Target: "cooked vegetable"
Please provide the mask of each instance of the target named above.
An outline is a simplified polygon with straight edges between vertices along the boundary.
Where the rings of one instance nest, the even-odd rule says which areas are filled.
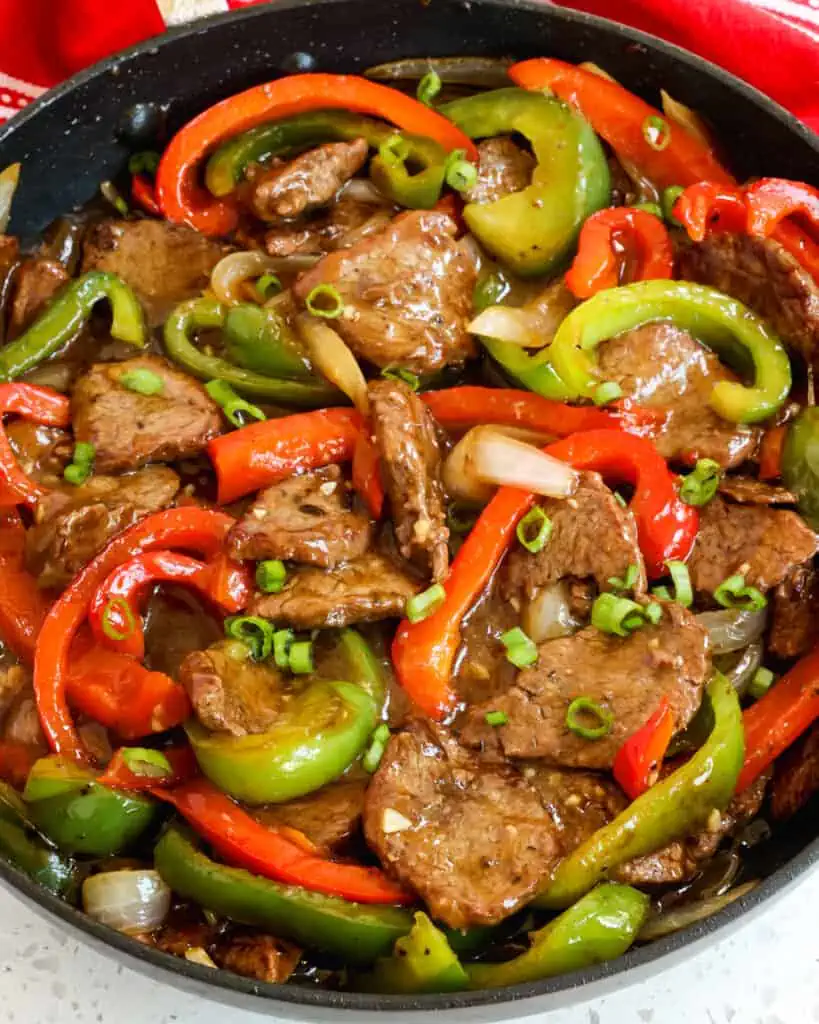
[[[815,408],[803,408],[797,417],[786,429],[781,459],[781,472],[784,485],[796,495],[799,512],[813,529],[819,529],[819,411]]]
[[[86,879],[82,888],[83,908],[88,915],[103,924],[129,935],[144,935],[160,927],[167,916],[171,905],[171,891],[155,870],[138,870],[123,869],[98,873]]]
[[[78,866],[73,859],[55,848],[40,837],[28,816],[25,806],[14,789],[0,780],[0,852],[8,862],[44,887],[48,891],[69,901],[73,901],[78,891],[80,876]]]
[[[618,751],[613,767],[614,778],[629,798],[634,801],[657,781],[660,768],[674,731],[673,715],[667,698],[663,697],[657,710],[649,717],[644,726],[626,740]]]
[[[0,500],[4,504],[23,503],[32,507],[46,492],[46,488],[32,480],[21,468],[10,446],[6,432],[2,425],[2,416],[9,414],[18,415],[31,422],[56,427],[67,427],[70,422],[69,400],[64,396],[48,388],[22,383],[0,384]]]
[[[19,162],[6,167],[0,174],[0,235],[6,232],[10,219],[13,200],[19,182],[21,167]]]
[[[303,313],[297,320],[297,328],[305,342],[307,350],[314,365],[325,377],[350,399],[358,411],[365,417],[369,414],[369,400],[367,390],[367,383],[358,361],[338,333],[329,326]]]
[[[443,933],[436,927],[425,913],[419,912],[414,915],[414,923],[408,934],[398,939],[391,956],[378,960],[372,971],[357,978],[357,985],[364,991],[411,994],[459,991],[468,986],[468,976]]]
[[[730,609],[700,613],[697,617],[698,621],[708,630],[712,652],[716,655],[724,654],[739,650],[761,637],[766,627],[768,616],[765,608],[749,611],[737,609]]]

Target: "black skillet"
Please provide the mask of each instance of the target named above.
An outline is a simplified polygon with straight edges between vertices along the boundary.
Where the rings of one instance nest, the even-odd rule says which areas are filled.
[[[304,70],[353,73],[374,64],[404,57],[437,55],[554,56],[573,62],[595,61],[625,85],[655,103],[661,88],[709,117],[738,177],[768,174],[818,183],[819,139],[779,107],[742,82],[683,50],[610,22],[525,0],[320,0],[283,0],[199,23],[138,46],[79,75],[35,103],[0,132],[0,167],[21,160],[24,169],[10,229],[24,238],[33,238],[54,218],[94,197],[102,180],[118,176],[131,150],[155,146],[193,115],[223,97],[283,73]],[[494,991],[418,997],[362,995],[295,986],[271,986],[162,954],[93,922],[0,861],[0,879],[47,915],[57,917],[93,944],[154,977],[231,1005],[303,1020],[360,1019],[370,1010],[408,1017],[408,1011],[448,1012],[448,1020],[499,1020],[557,1008],[641,979],[716,940],[803,877],[819,858],[816,815],[800,815],[754,853],[760,871],[768,876],[756,889],[715,916],[681,932],[632,951],[615,961],[548,981]]]

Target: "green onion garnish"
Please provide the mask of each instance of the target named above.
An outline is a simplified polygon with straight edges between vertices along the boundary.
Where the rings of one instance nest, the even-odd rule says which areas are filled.
[[[592,397],[594,403],[599,406],[605,405],[622,397],[623,391],[620,385],[613,381],[606,381],[597,386]]]
[[[476,313],[482,312],[490,306],[499,304],[511,289],[510,283],[502,273],[496,272],[480,278],[473,291],[473,308]]]
[[[71,463],[66,466],[63,475],[67,482],[75,486],[81,486],[93,473],[96,452],[94,445],[88,442],[76,442]]]
[[[130,211],[128,205],[111,181],[103,181],[100,186],[100,192],[109,204],[123,217],[129,216]]]
[[[289,668],[289,652],[295,636],[293,630],[289,629],[282,629],[275,632],[273,638],[273,651],[274,661],[277,667],[284,669]]]
[[[487,724],[493,727],[499,727],[508,724],[508,716],[506,712],[498,710],[495,710],[485,713],[485,720]]]
[[[162,392],[164,388],[164,380],[159,374],[144,368],[137,368],[121,374],[118,378],[118,383],[126,389],[147,396],[155,395]]]
[[[421,621],[433,614],[446,598],[446,593],[443,586],[439,583],[433,585],[421,593],[410,598],[407,602],[405,612],[407,619],[412,623]]]
[[[535,506],[521,519],[516,528],[516,534],[519,541],[524,548],[531,553],[537,553],[541,551],[549,539],[552,531],[552,522],[540,506]]]
[[[655,602],[650,602],[648,605],[644,606],[644,613],[646,618],[651,624],[656,625],[662,620],[662,606]]]
[[[305,303],[307,309],[312,315],[329,319],[334,319],[340,317],[345,309],[341,294],[335,286],[328,284],[320,284],[313,288],[307,296]]]
[[[288,658],[290,671],[295,674],[307,674],[314,671],[313,654],[313,645],[312,641],[298,641],[291,643]]]
[[[263,302],[282,291],[283,287],[281,282],[277,275],[270,273],[265,273],[258,278],[255,284],[255,290]]]
[[[689,608],[693,603],[693,591],[689,573],[687,567],[683,562],[673,560],[665,563],[671,577],[674,588],[674,601],[684,607]]]
[[[455,150],[450,155],[446,163],[445,176],[446,183],[454,190],[460,192],[467,192],[477,183],[478,174],[477,166],[465,160],[465,150]]]
[[[281,591],[286,580],[287,574],[286,568],[281,560],[266,560],[258,563],[255,576],[257,586],[263,593],[277,593]]]
[[[651,592],[653,596],[662,601],[671,602],[673,599],[672,593],[668,587],[664,585],[652,587]]]
[[[249,648],[253,659],[259,661],[267,659],[273,650],[274,635],[275,631],[271,623],[265,619],[255,616],[233,616],[226,619],[224,625],[226,635],[242,642]]]
[[[633,209],[652,214],[662,221],[663,217],[663,210],[659,204],[652,202],[642,202],[634,204]]]
[[[592,606],[591,615],[591,624],[602,632],[625,637],[645,625],[647,618],[644,607],[632,600],[609,593],[603,593],[597,597]]]
[[[736,574],[727,578],[718,586],[713,595],[715,600],[723,607],[744,610],[759,610],[766,606],[768,600],[756,587],[747,585],[743,575]]]
[[[401,134],[395,133],[382,142],[379,147],[379,156],[381,160],[389,164],[403,163],[410,154],[410,146],[408,142]]]
[[[155,175],[161,159],[159,152],[149,150],[135,153],[129,158],[128,167],[130,174],[146,173],[151,175]]]
[[[774,681],[774,673],[770,670],[761,666],[755,673],[751,680],[748,689],[748,694],[752,699],[757,700],[764,696],[768,691]]]
[[[593,740],[601,738],[611,731],[615,717],[598,703],[586,697],[578,697],[572,701],[567,710],[565,722],[568,729],[575,734],[585,739]],[[591,724],[586,724],[589,718],[593,719]]]
[[[390,732],[389,728],[386,724],[382,723],[373,731],[368,749],[364,753],[361,764],[364,770],[370,774],[374,774],[378,767],[385,751],[387,743],[390,737]]]
[[[621,495],[618,491],[614,491],[613,494],[615,500],[621,508],[625,509],[628,508],[628,504],[622,494]]]
[[[417,99],[426,106],[431,106],[434,99],[440,92],[442,88],[442,82],[440,76],[433,70],[431,70],[423,76],[418,85],[416,92]]]
[[[638,581],[640,572],[638,565],[633,563],[628,566],[626,573],[623,578],[613,577],[609,577],[607,581],[614,592],[623,592],[632,589]]]
[[[538,652],[536,644],[521,628],[516,627],[501,635],[500,639],[506,650],[506,657],[512,664],[521,669],[534,664],[538,659]]]
[[[665,188],[662,194],[662,207],[663,215],[667,222],[674,226],[682,226],[681,222],[674,216],[673,209],[676,202],[685,190],[682,186],[675,185]]]
[[[667,122],[662,118],[656,115],[651,115],[644,120],[642,127],[643,136],[650,147],[656,151],[662,151],[666,149],[671,141],[671,129]]]
[[[122,641],[136,633],[137,625],[133,611],[128,601],[122,596],[116,595],[109,598],[104,607],[101,620],[102,631],[110,640]],[[118,620],[124,621],[124,628],[120,628]]]
[[[447,513],[447,525],[452,533],[458,535],[468,534],[474,526],[477,519],[478,513],[476,509],[465,506],[461,506],[456,503],[452,503],[448,506]]]
[[[684,503],[694,506],[703,506],[712,500],[716,494],[721,476],[721,469],[718,463],[710,459],[698,459],[693,471],[683,478],[679,491],[680,498]]]
[[[160,751],[149,748],[125,747],[121,749],[122,759],[131,772],[136,775],[156,778],[167,777],[173,774],[172,766],[165,755]]]
[[[421,382],[420,377],[411,371],[400,367],[389,367],[382,370],[381,374],[382,378],[400,381],[406,384],[415,392],[419,390]]]
[[[266,415],[259,407],[241,398],[227,382],[220,380],[212,380],[205,385],[205,389],[210,396],[221,408],[225,416],[232,425],[239,428],[245,425],[248,419],[261,420],[266,420]]]

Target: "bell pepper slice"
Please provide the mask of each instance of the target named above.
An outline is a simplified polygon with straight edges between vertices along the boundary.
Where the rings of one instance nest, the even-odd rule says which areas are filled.
[[[391,956],[379,959],[370,971],[355,978],[356,989],[361,991],[406,994],[436,993],[461,991],[468,986],[468,975],[449,943],[444,933],[436,927],[425,913],[417,912],[414,916],[414,923],[408,934],[398,939]]]
[[[575,258],[565,277],[566,285],[577,298],[584,299],[623,283],[623,272],[627,265],[629,282],[671,278],[673,274],[673,249],[668,232],[661,220],[653,214],[633,208],[620,207],[600,210],[586,220],[581,229]],[[622,248],[622,253],[615,252],[615,244]]]
[[[74,902],[79,890],[81,875],[78,863],[64,853],[55,849],[39,835],[19,795],[8,784],[0,782],[0,853],[6,861],[31,878],[48,891],[70,902]]]
[[[195,376],[203,380],[223,380],[245,395],[306,407],[319,406],[339,398],[339,392],[329,384],[316,378],[297,380],[269,376],[237,365],[221,357],[209,355],[197,348],[191,337],[196,330],[223,328],[229,314],[227,308],[214,299],[200,298],[186,301],[177,307],[165,322],[164,335],[165,348],[171,359]],[[285,339],[276,338],[275,343],[280,349],[275,359],[293,367],[292,352]],[[275,344],[271,333],[257,339],[260,344]],[[235,351],[236,339],[234,334],[232,343]],[[238,329],[234,318],[234,331]]]
[[[194,718],[185,725],[188,737],[202,772],[223,791],[238,800],[254,805],[287,801],[308,794],[339,778],[363,751],[377,722],[377,709],[373,698],[362,688],[351,683],[316,680],[288,698],[271,729],[264,733],[238,736],[208,731]]]
[[[769,689],[765,695],[745,710],[743,717],[745,736],[745,759],[737,786],[739,793],[751,785],[819,716],[819,646],[803,658]]]
[[[209,158],[205,172],[205,184],[213,197],[229,196],[244,179],[247,167],[252,163],[265,162],[276,157],[290,157],[303,150],[329,142],[364,138],[371,148],[378,150],[385,142],[398,134],[391,125],[339,110],[318,110],[298,116],[261,125],[224,142]],[[403,207],[432,208],[439,198],[445,175],[447,150],[433,139],[401,132],[400,148],[373,156],[369,174],[385,196]],[[420,169],[409,175],[406,165]]]
[[[382,904],[403,904],[412,902],[413,897],[377,869],[360,865],[330,861],[315,853],[311,853],[278,832],[260,824],[209,782],[199,779],[170,790],[158,790],[156,795],[171,804],[216,851],[234,866],[245,868],[260,876],[290,885],[302,886],[313,892],[337,896],[363,903]]]
[[[51,608],[40,630],[34,662],[34,687],[41,724],[54,752],[67,755],[81,762],[89,757],[76,728],[67,702],[67,691],[70,674],[70,653],[72,644],[87,615],[89,604],[101,582],[120,564],[139,552],[164,548],[180,548],[196,551],[207,558],[220,552],[225,536],[235,521],[228,515],[216,510],[188,506],[165,510],[149,515],[115,537],[73,580]]]
[[[344,408],[327,408],[252,424],[214,439],[207,448],[217,476],[219,504],[227,504],[247,494],[261,489],[297,473],[352,459],[357,441],[363,429],[364,420],[356,410]]]
[[[150,179],[142,174],[133,174],[131,184],[131,198],[135,205],[145,212],[154,217],[161,217],[162,213],[156,200],[154,187]]]
[[[385,669],[386,654],[378,655],[360,633],[350,628],[345,628],[340,631],[338,639],[339,651],[344,660],[345,678],[365,691],[373,701],[380,718],[383,713],[390,694]]]
[[[572,311],[561,324],[548,351],[548,357],[573,398],[592,397],[600,377],[591,354],[602,341],[645,324],[661,320],[669,321],[688,331],[721,356],[736,363],[738,359],[754,366],[754,386],[748,386],[732,381],[719,381],[713,388],[708,402],[723,419],[739,423],[755,423],[769,418],[781,408],[791,388],[790,361],[783,345],[762,320],[738,301],[706,286],[674,281],[644,281],[599,293]]]
[[[508,72],[511,79],[521,87],[532,90],[549,90],[583,114],[594,130],[608,142],[618,156],[634,166],[660,189],[677,185],[685,186],[706,179],[723,184],[733,184],[733,178],[721,165],[709,146],[677,124],[668,121],[661,112],[616,83],[592,72],[556,59],[536,58],[513,65]],[[653,140],[651,126],[663,122],[663,141]]]
[[[672,737],[674,729],[673,716],[668,698],[664,696],[659,706],[642,727],[626,740],[617,752],[613,766],[613,775],[620,787],[632,801],[651,787],[657,780],[662,762]]]
[[[782,474],[782,463],[784,447],[788,432],[788,427],[784,425],[772,427],[765,431],[760,446],[758,456],[759,463],[758,474],[759,479],[763,481],[773,481],[779,479]]]
[[[432,139],[449,152],[462,148],[470,159],[477,160],[477,152],[471,140],[445,117],[397,90],[351,75],[305,74],[290,76],[254,87],[217,103],[193,119],[173,137],[162,158],[156,176],[157,200],[166,218],[172,221],[186,223],[207,235],[225,235],[234,230],[238,222],[238,211],[229,201],[215,198],[198,186],[196,175],[201,160],[225,140],[265,123],[319,110],[342,110],[379,117],[410,133]]]
[[[365,426],[357,438],[354,449],[351,470],[353,487],[363,501],[370,515],[376,520],[381,519],[385,498],[385,493],[380,468],[380,455],[369,428]]]
[[[131,288],[115,274],[101,271],[89,271],[66,285],[25,332],[0,350],[0,380],[8,381],[15,379],[45,360],[73,339],[87,322],[95,305],[104,298],[109,301],[112,314],[110,332],[113,337],[137,347],[144,347],[146,343],[146,329],[141,305]]]
[[[0,507],[0,577],[2,581],[0,588],[0,638],[24,663],[31,664],[34,659],[37,637],[48,612],[51,602],[43,591],[38,588],[36,580],[27,570],[25,564],[25,529],[17,509]]]
[[[23,795],[32,821],[59,849],[67,853],[98,857],[113,856],[129,848],[152,823],[159,807],[150,797],[110,789],[97,783],[94,772],[69,759],[52,755],[36,761],[27,781]]]
[[[535,901],[536,905],[557,910],[572,904],[606,877],[608,873],[627,861],[659,849],[672,839],[691,834],[703,826],[714,809],[724,810],[734,794],[744,759],[743,723],[738,697],[731,683],[721,673],[716,673],[706,689],[706,698],[713,712],[714,725],[708,738],[689,760],[634,801],[610,823],[597,831],[557,865],[550,881]]]
[[[222,587],[230,599],[221,603],[213,591],[213,570],[211,566],[183,554],[170,551],[152,551],[142,553],[118,566],[97,589],[90,602],[88,617],[93,635],[102,646],[142,660],[145,654],[144,629],[140,606],[157,583],[175,583],[190,586],[203,598],[221,605],[221,610],[227,614],[236,614],[247,605],[253,589],[252,576],[248,567],[236,562],[233,569],[237,581],[235,586]]]
[[[470,230],[493,255],[521,277],[546,274],[568,260],[585,218],[608,204],[611,179],[603,150],[590,126],[561,102],[525,90],[510,88],[481,93],[445,104],[439,109],[472,139],[518,133],[530,140],[537,162],[529,187],[486,204],[467,203],[462,215]]]
[[[819,408],[807,407],[802,409],[796,418],[784,428],[785,434],[782,444],[781,463],[781,472],[784,485],[796,495],[798,511],[814,531],[819,529],[819,438]]]
[[[748,214],[743,191],[739,188],[727,184],[703,181],[689,186],[684,190],[674,204],[672,212],[674,216],[683,225],[692,241],[702,242],[708,235],[719,232],[744,233],[746,228]]]
[[[128,759],[129,752],[134,748],[121,748],[115,751],[111,760],[101,775],[97,776],[96,781],[100,786],[107,786],[115,790],[125,790],[133,792],[153,791],[158,788],[175,787],[187,782],[198,774],[198,766],[192,750],[188,745],[163,748],[160,753],[170,766],[170,773],[161,776],[135,771]]]
[[[2,425],[2,417],[8,414],[14,414],[32,422],[57,427],[67,427],[70,423],[70,398],[50,388],[22,383],[0,384],[0,504],[22,503],[32,507],[46,493],[46,489],[28,477],[20,468]]]
[[[296,379],[312,379],[311,369],[303,350],[284,321],[274,310],[247,303],[241,303],[226,310],[223,333],[224,351],[230,362],[240,367],[273,378]]]
[[[771,235],[784,219],[795,216],[803,217],[813,230],[819,230],[819,190],[805,183],[779,178],[763,178],[746,187],[745,197],[748,213],[747,226],[749,233],[765,236]]]

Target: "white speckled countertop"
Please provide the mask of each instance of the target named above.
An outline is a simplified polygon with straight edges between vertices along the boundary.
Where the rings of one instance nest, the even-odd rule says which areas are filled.
[[[613,995],[548,1014],[549,1024],[819,1024],[819,870],[740,930],[700,954],[646,982],[628,987]],[[149,980],[90,949],[36,915],[5,890],[0,890],[0,1020],[5,1024],[262,1024],[278,1024],[278,1018],[224,1008]]]

